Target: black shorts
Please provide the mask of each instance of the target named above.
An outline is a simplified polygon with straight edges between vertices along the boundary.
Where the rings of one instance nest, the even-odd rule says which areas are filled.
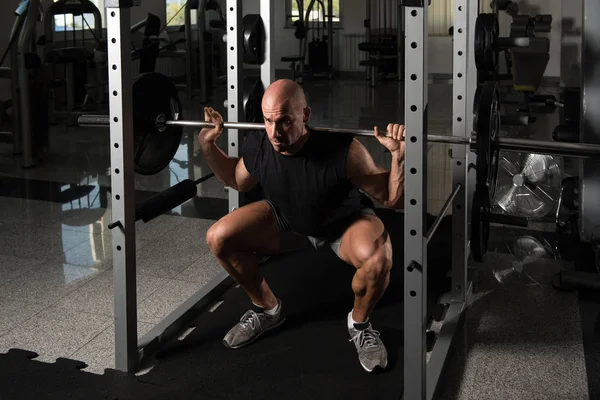
[[[268,200],[260,200],[266,202],[270,207],[272,213],[276,220],[277,225],[279,229],[280,239],[280,244],[281,252],[287,252],[300,250],[310,244],[315,248],[318,249],[328,246],[333,250],[335,254],[339,257],[343,233],[337,237],[332,239],[327,239],[308,236],[292,231],[287,224],[287,223],[277,211],[273,204]],[[366,207],[361,209],[359,215],[376,215],[373,209]]]

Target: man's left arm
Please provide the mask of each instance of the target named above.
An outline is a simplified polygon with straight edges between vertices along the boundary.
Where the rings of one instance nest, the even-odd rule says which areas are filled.
[[[369,152],[358,140],[354,139],[349,149],[346,166],[347,177],[355,186],[363,191],[385,206],[392,208],[403,208],[404,204],[404,143],[398,139],[386,138],[381,141],[388,139],[398,143],[387,142],[389,146],[386,146],[390,151],[392,158],[391,163],[391,167],[389,171],[381,167],[376,165]]]

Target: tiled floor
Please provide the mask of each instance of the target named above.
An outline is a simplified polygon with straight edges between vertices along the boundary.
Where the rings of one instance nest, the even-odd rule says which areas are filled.
[[[75,358],[88,364],[87,370],[100,373],[114,363],[113,282],[111,234],[107,227],[111,220],[108,130],[56,127],[51,130],[49,155],[43,165],[23,170],[19,157],[13,157],[10,146],[0,143],[0,332],[0,353],[14,346],[38,352],[41,360],[52,361],[59,357]],[[205,243],[205,232],[226,209],[222,207],[227,196],[222,184],[213,178],[198,186],[199,197],[146,224],[136,223],[138,334],[143,335],[221,271]],[[312,125],[371,129],[376,124],[380,126],[403,120],[403,92],[401,84],[389,83],[370,90],[363,81],[324,81],[305,84],[312,111]],[[140,197],[164,190],[186,178],[196,179],[210,172],[206,162],[199,156],[194,131],[188,129],[180,148],[169,168],[153,176],[136,175],[135,186]],[[428,152],[428,211],[436,215],[451,191],[450,159],[447,145],[433,145]],[[432,84],[429,90],[429,131],[433,134],[450,134],[452,93],[451,85]],[[389,162],[382,146],[376,140],[361,138],[377,163],[386,166]],[[202,118],[202,105],[195,104],[184,112],[188,120]],[[214,103],[222,111],[222,94],[217,94]],[[566,313],[575,311],[573,304],[568,303]],[[576,342],[577,331],[570,331],[570,337]],[[522,346],[517,350],[528,351]]]

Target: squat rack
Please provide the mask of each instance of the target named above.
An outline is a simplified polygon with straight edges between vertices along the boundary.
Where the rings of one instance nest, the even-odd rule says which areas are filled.
[[[406,143],[406,199],[404,273],[404,392],[406,399],[432,399],[461,321],[470,291],[470,282],[467,276],[468,238],[468,202],[472,192],[468,167],[473,155],[465,145],[454,145],[453,178],[455,187],[440,216],[452,205],[452,225],[453,255],[452,263],[453,301],[448,310],[429,362],[426,361],[427,285],[427,242],[436,229],[427,231],[427,100],[428,77],[427,61],[428,43],[427,4],[422,0],[399,0],[399,6],[404,6],[406,62],[405,69],[405,124],[410,136]],[[130,7],[141,5],[139,0],[105,0],[107,20],[110,102],[111,174],[113,219],[121,221],[121,227],[112,231],[115,309],[115,369],[131,372],[164,341],[184,327],[185,319],[210,292],[228,278],[225,270],[204,286],[139,340],[137,335],[135,211],[133,152],[132,81],[130,48]],[[455,0],[454,75],[453,136],[463,137],[470,136],[473,116],[468,105],[473,104],[476,76],[473,52],[475,20],[478,12],[478,1]],[[243,11],[239,1],[227,0],[228,122],[239,122],[243,115],[242,66],[241,26]],[[272,62],[273,0],[260,0],[260,13],[265,29],[265,61],[261,66],[261,78],[264,88],[274,80],[274,70]],[[237,158],[242,142],[240,131],[229,129],[228,134],[228,154]],[[233,211],[241,204],[240,193],[229,188],[229,209]]]

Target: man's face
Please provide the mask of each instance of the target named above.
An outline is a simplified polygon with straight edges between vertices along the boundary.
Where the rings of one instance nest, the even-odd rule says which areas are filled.
[[[308,120],[310,110],[308,107],[294,106],[293,102],[289,100],[283,103],[263,104],[263,112],[265,123],[265,127],[270,141],[275,150],[282,153],[287,151],[302,135],[304,131],[304,125]]]

